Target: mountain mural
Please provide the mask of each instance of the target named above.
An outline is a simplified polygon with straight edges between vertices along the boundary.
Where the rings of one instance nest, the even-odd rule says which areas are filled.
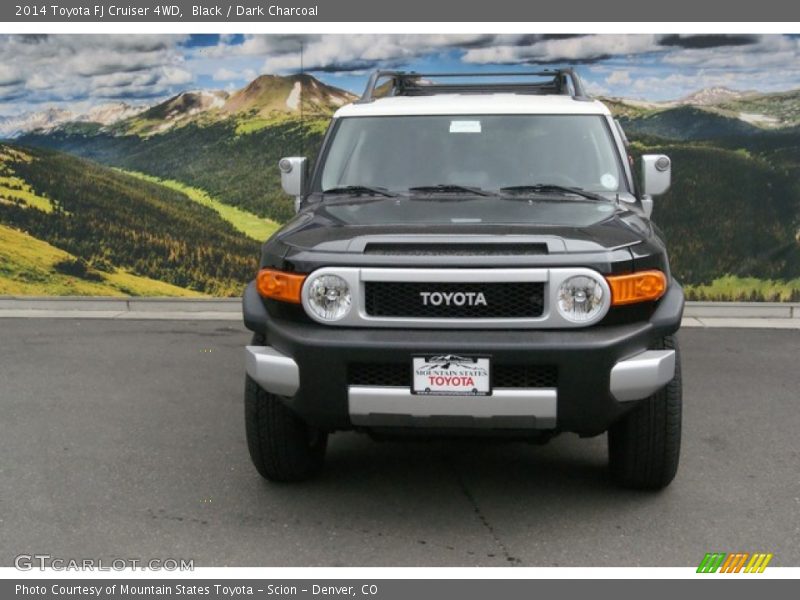
[[[800,300],[800,91],[766,94],[711,87],[670,102],[656,102],[615,97],[602,98],[621,121],[631,141],[631,154],[664,151],[674,160],[674,184],[671,192],[657,199],[654,218],[669,240],[675,274],[687,285],[691,298]],[[314,157],[333,111],[357,97],[305,74],[288,76],[262,75],[234,91],[198,90],[182,92],[151,106],[94,112],[69,119],[64,115],[29,119],[29,129],[15,125],[17,133],[10,148],[37,157],[32,163],[15,163],[14,172],[36,194],[53,194],[52,182],[38,170],[70,167],[73,179],[77,171],[72,162],[79,156],[98,178],[109,173],[152,194],[160,186],[189,200],[175,200],[175,207],[196,206],[198,197],[217,212],[207,218],[225,228],[226,211],[237,211],[235,221],[248,223],[241,231],[269,231],[292,215],[291,200],[281,192],[276,164],[280,156],[300,154]],[[110,257],[112,268],[202,293],[223,294],[238,293],[234,282],[247,280],[245,246],[226,246],[238,258],[212,266],[196,261],[178,279],[155,266],[171,243],[154,246],[153,257],[131,265],[107,250],[112,238],[100,236],[102,252],[68,239],[69,235],[97,239],[90,229],[98,224],[95,216],[83,228],[53,235],[53,222],[30,220],[36,205],[10,207],[0,204],[0,223],[33,236],[84,261],[91,273],[97,257]],[[68,210],[76,215],[87,210],[78,203]],[[220,273],[220,265],[230,263],[231,272]],[[67,195],[68,185],[60,185],[57,193]],[[207,267],[214,276],[198,276]]]
[[[51,108],[41,111],[24,113],[16,117],[0,117],[0,139],[13,139],[32,133],[75,132],[97,134],[108,133],[116,135],[132,134],[145,136],[166,132],[174,127],[192,124],[209,125],[235,117],[242,126],[251,130],[276,118],[289,117],[329,118],[337,108],[357,98],[352,93],[323,83],[311,75],[300,74],[292,76],[261,75],[241,89],[233,92],[221,90],[195,90],[185,91],[152,106],[143,105],[135,106],[120,102],[99,105],[81,113],[63,109]]]
[[[766,131],[795,130],[800,126],[800,90],[769,94],[762,94],[755,92],[739,92],[722,88],[709,88],[700,90],[676,101],[658,103],[611,97],[603,99],[618,117],[629,132],[658,136],[671,139],[713,139],[742,135],[757,135]]]
[[[146,110],[147,106],[133,106],[123,102],[115,102],[99,105],[91,108],[84,112],[79,112],[63,109],[51,108],[41,111],[29,112],[13,117],[0,117],[0,139],[12,139],[33,131],[51,131],[60,127],[83,123],[91,124],[100,127],[112,125],[118,122],[132,117]]]
[[[53,127],[31,131],[16,138],[19,143],[65,151],[106,164],[181,182],[204,190],[227,204],[279,222],[291,217],[292,205],[279,188],[279,177],[275,166],[282,155],[302,153],[312,156],[319,144],[331,115],[340,106],[355,99],[354,94],[326,84],[309,75],[280,76],[264,75],[255,79],[242,89],[229,93],[218,91],[192,91],[179,94],[132,116],[105,126],[99,123],[69,122]]]
[[[244,234],[220,212],[183,190],[114,170],[65,153],[0,144],[0,294],[41,294],[45,293],[123,295],[238,295],[256,267],[259,242]]]

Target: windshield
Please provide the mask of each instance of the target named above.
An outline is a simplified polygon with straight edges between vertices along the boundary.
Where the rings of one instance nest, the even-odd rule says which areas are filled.
[[[395,116],[342,118],[339,123],[325,159],[318,191],[364,186],[403,193],[412,188],[433,188],[429,191],[463,193],[465,188],[493,191],[521,186],[551,185],[578,188],[599,194],[625,191],[618,154],[604,117],[600,115],[445,115],[441,116]]]

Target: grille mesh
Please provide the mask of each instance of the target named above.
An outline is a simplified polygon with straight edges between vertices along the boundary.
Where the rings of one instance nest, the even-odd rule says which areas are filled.
[[[557,387],[558,380],[557,369],[554,365],[498,365],[492,364],[491,369],[492,386],[500,388],[548,388]],[[411,368],[410,363],[351,363],[348,369],[348,384],[354,385],[411,387]]]
[[[498,365],[490,367],[494,387],[525,388],[534,388],[557,387],[557,367],[550,365]]]
[[[407,387],[411,387],[411,367],[410,363],[354,363],[349,365],[348,384],[353,385],[388,386]]]
[[[365,287],[365,303],[367,315],[378,317],[447,318],[534,318],[542,315],[544,304],[544,284],[540,282],[488,283],[417,283],[395,282],[366,282]],[[429,297],[428,305],[424,305],[421,293],[457,293],[473,294],[482,293],[485,299],[485,305],[470,306],[466,303],[460,306],[456,305],[453,296],[449,305],[442,301],[438,306],[430,302],[433,298]]]

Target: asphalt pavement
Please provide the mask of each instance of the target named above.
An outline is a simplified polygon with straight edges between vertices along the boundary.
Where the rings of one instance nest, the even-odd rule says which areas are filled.
[[[243,427],[243,347],[250,337],[238,323],[229,321],[141,321],[25,318],[0,320],[0,566],[12,566],[15,555],[44,553],[63,558],[190,558],[199,566],[696,566],[708,551],[772,552],[774,566],[800,566],[800,330],[684,329],[681,333],[684,373],[684,444],[678,477],[667,490],[655,494],[618,490],[606,480],[606,437],[583,439],[564,434],[543,447],[520,443],[451,442],[375,442],[360,434],[340,433],[331,437],[326,469],[317,481],[280,486],[263,481],[249,463]]]

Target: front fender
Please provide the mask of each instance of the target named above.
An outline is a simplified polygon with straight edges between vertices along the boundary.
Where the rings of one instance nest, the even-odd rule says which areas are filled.
[[[244,293],[242,301],[243,318],[245,326],[250,330],[256,333],[265,334],[267,326],[268,314],[263,300],[256,289],[256,283],[254,279],[247,286]]]

